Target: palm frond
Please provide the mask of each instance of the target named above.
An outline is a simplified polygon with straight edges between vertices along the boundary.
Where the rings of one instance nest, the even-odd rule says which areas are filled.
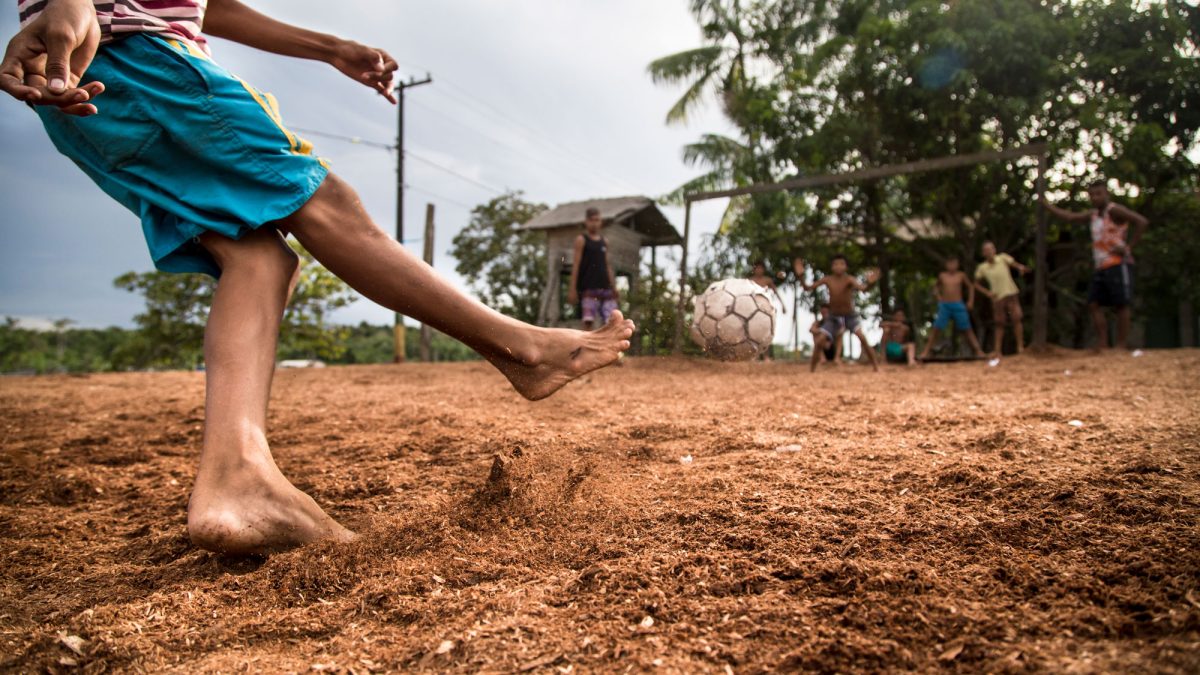
[[[691,109],[698,105],[705,91],[716,71],[716,66],[704,72],[688,89],[666,114],[666,124],[686,123],[688,114]]]
[[[707,73],[713,71],[721,59],[724,48],[718,45],[711,45],[675,53],[652,61],[647,67],[647,71],[655,84],[674,84],[685,80],[701,73]]]
[[[684,146],[682,154],[683,161],[690,166],[702,164],[711,168],[722,167],[726,169],[746,158],[749,148],[744,144],[733,138],[717,134],[704,134],[699,141]]]

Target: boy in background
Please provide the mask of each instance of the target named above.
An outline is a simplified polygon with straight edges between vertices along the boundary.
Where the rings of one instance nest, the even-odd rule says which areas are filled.
[[[865,284],[848,273],[848,260],[843,254],[836,254],[831,261],[831,273],[823,276],[810,286],[806,281],[804,260],[797,258],[792,262],[798,282],[807,292],[823,286],[827,288],[829,295],[830,316],[821,324],[809,370],[814,372],[822,352],[841,331],[848,331],[858,337],[862,351],[868,358],[874,371],[878,371],[877,361],[873,350],[869,345],[854,307],[855,292],[867,292],[880,276],[877,269],[868,270]]]
[[[775,280],[765,272],[765,264],[760,260],[753,263],[751,275],[749,279],[758,285],[770,291],[779,302],[782,313],[786,315],[786,305],[778,292]],[[774,354],[774,344],[768,345],[768,350],[762,354],[761,359],[767,362],[773,360]]]
[[[574,245],[574,255],[568,297],[568,303],[581,305],[582,324],[585,330],[592,330],[598,319],[600,325],[606,324],[618,305],[619,297],[615,284],[615,275],[607,256],[607,242],[601,233],[603,223],[599,209],[589,206],[585,213],[585,232],[577,236]]]
[[[913,340],[914,331],[903,310],[898,309],[893,314],[891,319],[882,321],[881,326],[884,332],[882,342],[885,360],[890,363],[905,363],[909,366],[916,365],[916,346]]]
[[[956,257],[950,257],[945,261],[943,271],[939,273],[935,293],[938,303],[938,310],[932,332],[920,357],[921,361],[928,358],[942,331],[948,327],[949,322],[953,320],[957,329],[965,334],[976,358],[982,358],[984,353],[972,329],[968,311],[973,308],[975,287],[960,269],[960,260]],[[963,301],[963,288],[967,288],[967,300]]]
[[[1016,354],[1022,354],[1024,347],[1023,314],[1020,303],[1019,290],[1011,275],[1011,270],[1016,268],[1022,275],[1031,272],[1030,268],[1016,261],[1007,253],[997,253],[994,243],[986,240],[982,246],[983,261],[976,269],[974,275],[974,286],[989,298],[992,304],[995,327],[994,349],[990,356],[998,359],[1001,355],[1006,322],[1011,320],[1016,341]],[[986,282],[986,287],[980,284],[981,280]]]
[[[841,351],[840,347],[842,338],[845,332],[844,328],[835,335],[833,340],[829,341],[824,348],[819,353],[822,353],[824,362],[830,362],[836,365],[841,365]],[[814,342],[814,354],[818,352],[815,346],[818,341],[818,335],[821,335],[821,329],[823,324],[830,316],[830,305],[827,303],[821,303],[819,310],[819,314],[810,328],[810,332],[813,336]]]
[[[1133,251],[1142,238],[1149,223],[1145,216],[1111,200],[1106,181],[1098,179],[1087,188],[1088,198],[1093,208],[1089,211],[1070,211],[1049,203],[1043,194],[1039,199],[1053,215],[1069,222],[1089,222],[1094,268],[1088,292],[1088,304],[1097,336],[1096,352],[1109,347],[1106,308],[1111,308],[1116,312],[1117,324],[1116,346],[1127,350],[1133,295],[1134,260]]]

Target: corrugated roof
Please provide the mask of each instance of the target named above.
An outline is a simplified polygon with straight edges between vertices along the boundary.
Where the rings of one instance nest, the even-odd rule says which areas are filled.
[[[564,227],[583,227],[586,211],[590,207],[598,208],[605,225],[621,224],[643,235],[643,245],[682,245],[682,238],[651,198],[640,196],[626,196],[613,198],[593,199],[564,203],[540,214],[522,225],[520,229],[537,230],[552,229]]]

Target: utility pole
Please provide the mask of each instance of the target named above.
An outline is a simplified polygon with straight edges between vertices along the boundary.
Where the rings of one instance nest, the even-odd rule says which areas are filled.
[[[398,131],[396,148],[397,152],[397,184],[396,239],[402,246],[404,242],[404,193],[405,189],[404,176],[404,117],[405,89],[431,83],[433,79],[427,74],[423,81],[412,78],[407,82],[400,82],[397,86]],[[403,317],[400,313],[396,313],[394,320],[394,341],[395,345],[394,360],[397,364],[405,361],[405,333]]]
[[[433,203],[427,203],[423,248],[423,258],[425,263],[432,266],[434,253],[435,228],[434,219],[435,207]],[[422,322],[420,330],[420,357],[423,362],[432,362],[432,327]]]

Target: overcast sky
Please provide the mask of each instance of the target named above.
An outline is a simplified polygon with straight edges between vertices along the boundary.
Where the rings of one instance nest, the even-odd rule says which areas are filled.
[[[407,175],[406,238],[420,237],[426,201],[437,204],[436,268],[463,288],[448,252],[452,236],[467,223],[470,208],[504,189],[522,189],[529,199],[551,204],[587,198],[633,194],[662,195],[697,173],[681,163],[680,147],[706,132],[730,131],[711,101],[686,127],[664,125],[664,114],[681,92],[651,84],[645,67],[653,58],[700,45],[700,33],[683,0],[457,0],[438,2],[347,0],[333,5],[323,0],[252,0],[249,4],[279,19],[385,48],[399,61],[403,77],[433,75],[433,84],[409,90],[406,112]],[[143,305],[138,297],[112,288],[112,279],[127,271],[152,269],[137,219],[107,197],[50,145],[34,113],[4,96],[0,103],[0,306],[0,315],[72,319],[83,326],[127,325]],[[274,56],[220,40],[212,40],[215,58],[231,71],[278,97],[286,125],[388,143],[395,137],[395,108],[326,65]],[[318,150],[359,191],[370,213],[390,232],[394,228],[395,156],[388,150],[309,135]],[[703,235],[715,231],[723,201],[693,208],[693,256]],[[391,314],[364,300],[336,314],[335,321],[388,323]],[[15,6],[0,13],[0,34],[6,39],[17,29]],[[682,210],[664,207],[669,219],[682,232]],[[437,163],[471,180],[452,175],[427,163]]]

